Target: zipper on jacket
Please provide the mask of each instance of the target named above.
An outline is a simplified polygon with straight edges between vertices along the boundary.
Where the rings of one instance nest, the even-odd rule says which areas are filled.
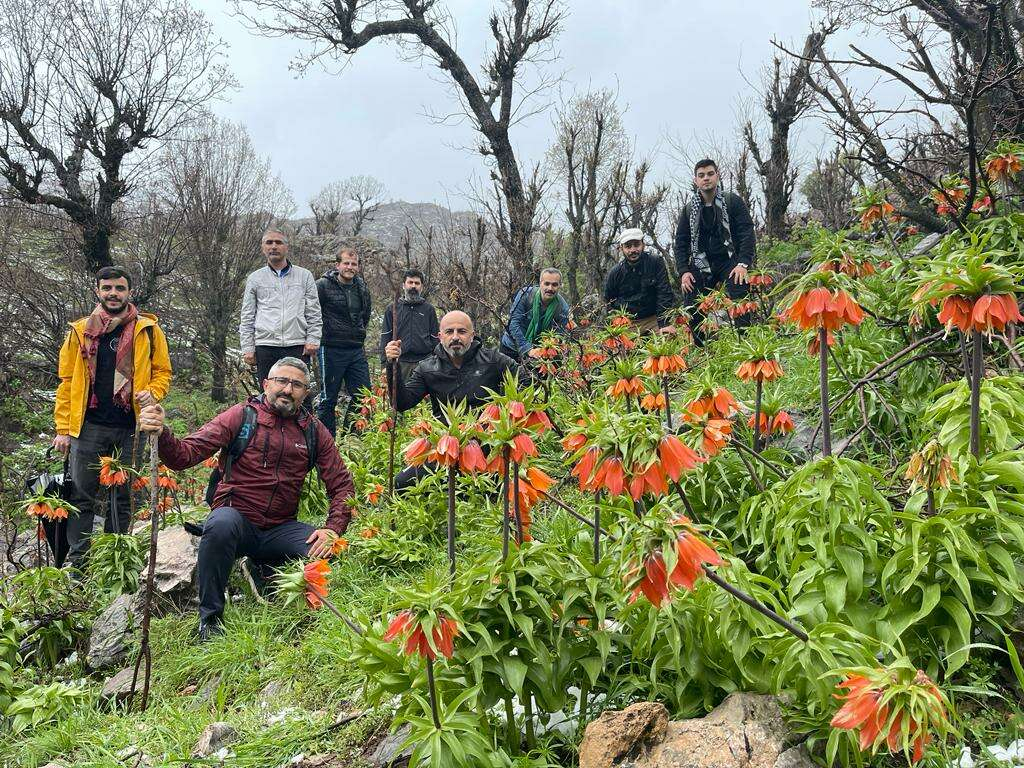
[[[269,437],[269,432],[266,433],[264,438],[263,453],[263,469],[268,467],[267,461],[268,457]]]
[[[280,462],[283,457],[285,442],[285,432],[284,425],[282,422],[280,427],[281,437],[279,454],[275,465],[275,471],[274,475],[275,483],[264,514],[264,520],[269,519],[270,512],[280,481],[279,474]],[[301,485],[300,492],[301,494]]]

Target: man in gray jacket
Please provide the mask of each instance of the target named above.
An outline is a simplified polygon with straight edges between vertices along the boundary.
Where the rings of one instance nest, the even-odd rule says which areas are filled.
[[[308,270],[292,264],[287,258],[288,246],[285,233],[272,229],[263,234],[261,247],[268,264],[250,274],[246,281],[240,318],[239,333],[243,356],[247,365],[256,365],[261,386],[273,364],[284,357],[300,357],[308,364],[310,358],[319,349],[322,327],[321,311],[315,280]]]

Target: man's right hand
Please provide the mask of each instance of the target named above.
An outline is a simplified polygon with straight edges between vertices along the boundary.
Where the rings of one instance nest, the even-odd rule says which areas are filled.
[[[688,292],[693,289],[695,282],[694,276],[691,272],[682,273],[680,280],[681,291]]]
[[[70,450],[71,442],[71,437],[68,435],[63,435],[57,434],[53,440],[51,447],[55,449],[63,455],[66,456]]]
[[[394,340],[387,343],[385,347],[385,355],[388,361],[395,361],[399,359],[402,349],[402,344],[401,340]]]
[[[253,352],[247,352],[243,353],[243,359],[246,364],[251,367],[256,365],[256,358],[254,350]]]
[[[165,412],[163,407],[158,403],[154,403],[142,408],[139,415],[139,430],[146,433],[159,434],[163,429],[165,417]]]

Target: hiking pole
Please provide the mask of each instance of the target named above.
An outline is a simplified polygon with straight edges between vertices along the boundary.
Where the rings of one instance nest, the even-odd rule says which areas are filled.
[[[150,475],[149,482],[151,513],[150,518],[150,541],[148,567],[145,590],[139,653],[135,663],[131,687],[128,699],[128,709],[130,712],[134,699],[141,662],[145,659],[143,690],[140,711],[146,711],[150,687],[152,660],[150,645],[150,626],[154,588],[159,522],[159,465],[158,442],[159,432],[150,434]],[[150,393],[146,392],[139,399],[140,406],[145,407],[157,404]]]
[[[388,480],[389,498],[393,498],[394,494],[395,468],[395,446],[397,426],[397,381],[400,367],[398,358],[392,362],[388,374],[389,391],[391,402],[391,426],[389,438],[389,451]],[[398,298],[397,293],[391,309],[392,315],[392,341],[396,341],[398,336],[397,306]]]

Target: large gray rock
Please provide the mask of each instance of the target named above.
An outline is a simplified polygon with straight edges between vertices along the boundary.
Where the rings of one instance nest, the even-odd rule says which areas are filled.
[[[198,554],[198,540],[178,525],[160,531],[158,540],[155,573],[155,588],[156,592],[180,605],[189,600],[196,593],[196,569]],[[143,572],[143,583],[146,578]]]
[[[134,641],[134,637],[141,623],[142,615],[142,599],[139,594],[118,596],[93,623],[86,659],[87,666],[94,671],[113,667],[122,663]]]
[[[369,764],[375,768],[389,768],[396,766],[406,765],[412,754],[412,746],[400,751],[401,746],[409,736],[411,732],[411,726],[405,724],[396,732],[387,734],[384,738],[366,758]]]
[[[210,756],[237,738],[237,730],[227,722],[219,721],[210,724],[204,729],[192,751],[192,756],[200,758]]]
[[[784,722],[778,701],[775,697],[750,694],[733,694],[704,718],[668,722],[662,728],[660,705],[642,704],[630,718],[623,716],[639,705],[620,712],[607,712],[588,726],[580,751],[579,768],[809,768],[812,764],[803,748],[793,749],[793,740]]]

